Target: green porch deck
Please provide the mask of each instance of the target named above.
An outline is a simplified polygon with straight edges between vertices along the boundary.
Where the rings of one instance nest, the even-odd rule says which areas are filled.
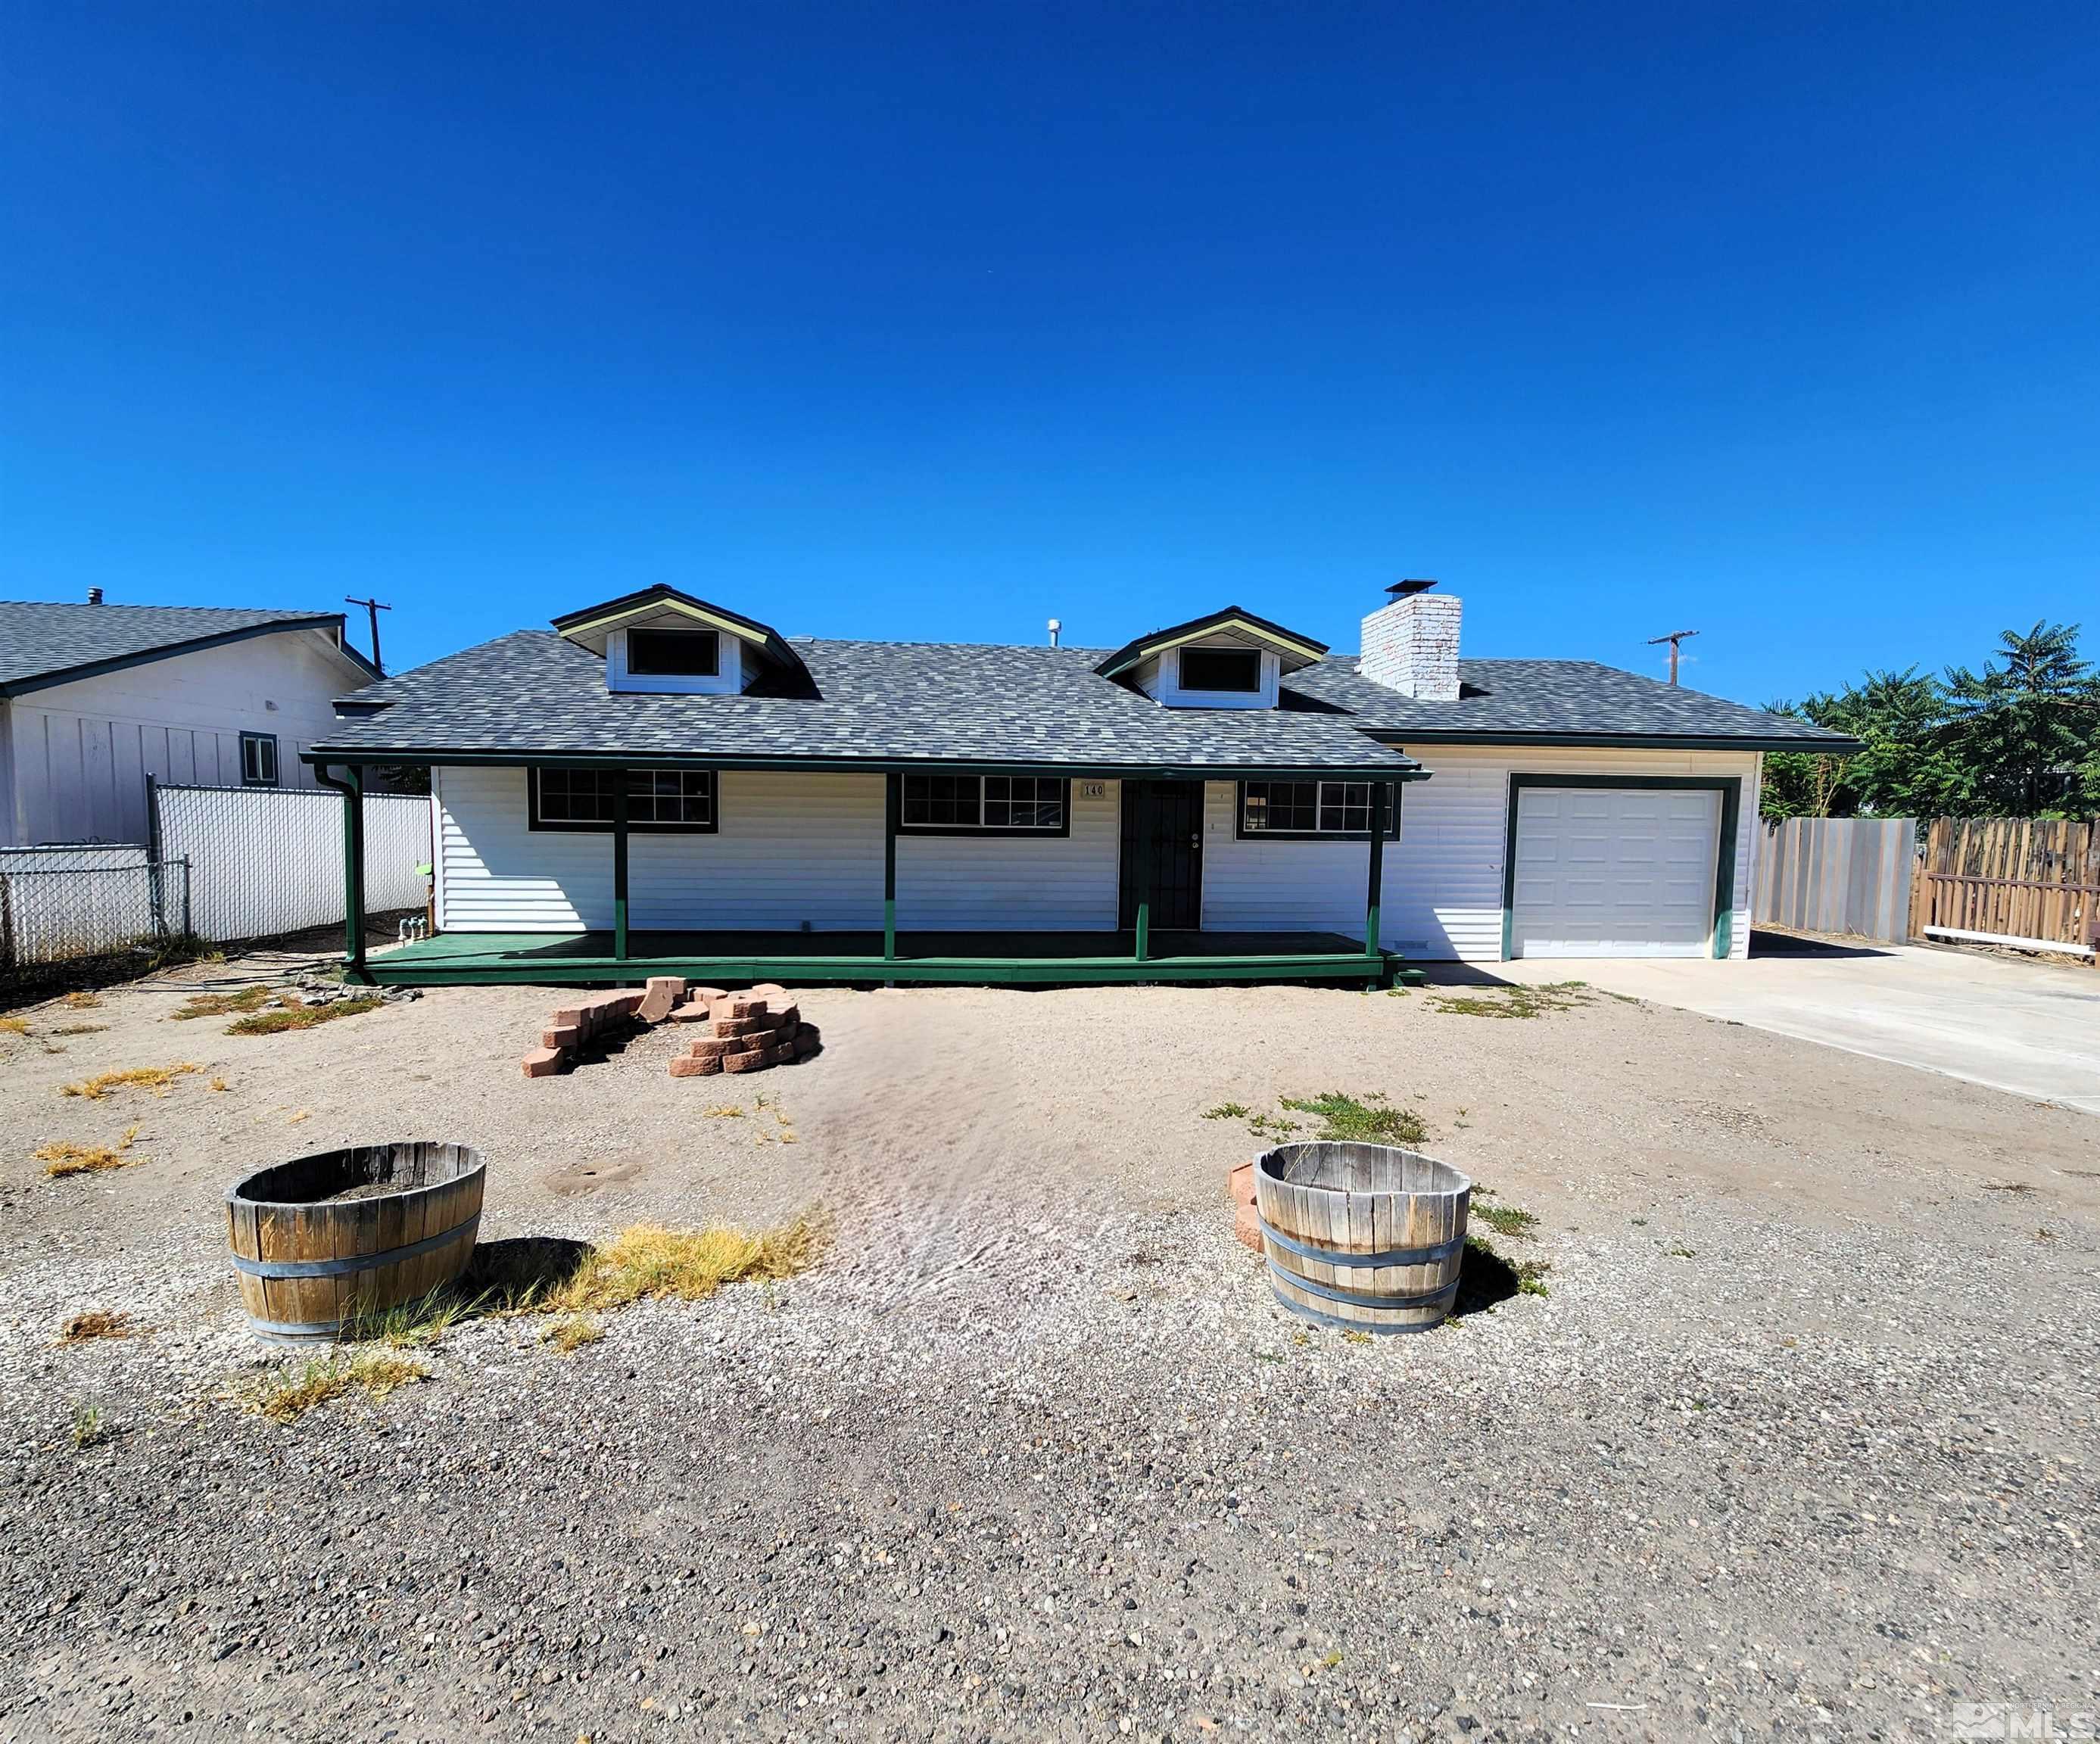
[[[563,935],[452,933],[371,953],[365,963],[368,980],[386,985],[638,984],[649,975],[677,975],[698,982],[735,985],[769,980],[797,984],[1067,984],[1309,982],[1379,985],[1421,979],[1389,953],[1368,953],[1361,940],[1327,931],[1208,932],[1152,929],[1145,956],[1139,958],[1133,930],[1119,931],[898,932],[894,957],[885,956],[883,932],[632,931],[623,958],[610,931]]]

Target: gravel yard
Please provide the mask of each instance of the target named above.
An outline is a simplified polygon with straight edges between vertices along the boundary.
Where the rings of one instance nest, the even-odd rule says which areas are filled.
[[[558,994],[452,989],[302,1032],[229,1037],[224,1020],[174,1020],[186,992],[252,982],[258,966],[230,963],[21,1013],[29,1033],[0,1033],[0,1540],[12,1601],[0,1623],[0,1739],[898,1737],[1950,1738],[1960,1703],[2100,1710],[2094,1283],[2100,1271],[2100,1120],[1681,1011],[1601,997],[1514,1020],[1440,1009],[1437,997],[1273,989],[805,993],[824,1053],[750,1078],[669,1079],[668,1031],[567,1077],[526,1082],[517,1065]],[[829,1258],[791,1281],[604,1313],[602,1338],[561,1354],[536,1317],[461,1321],[417,1357],[432,1373],[377,1401],[354,1393],[280,1425],[245,1403],[284,1362],[240,1330],[220,1205],[237,1176],[305,1151],[411,1136],[479,1145],[491,1165],[483,1236],[603,1239],[633,1223],[768,1225],[821,1205],[837,1231]],[[1504,1254],[1548,1262],[1547,1295],[1520,1294],[1427,1337],[1359,1342],[1284,1316],[1232,1230],[1223,1173],[1261,1147],[1244,1120],[1206,1112],[1332,1090],[1384,1094],[1427,1121],[1431,1149],[1539,1218],[1533,1237],[1490,1237]],[[48,1179],[39,1147],[117,1147],[121,1167]],[[61,1094],[97,1073],[188,1064],[164,1089]],[[61,1346],[61,1324],[90,1309],[130,1314],[136,1334]]]

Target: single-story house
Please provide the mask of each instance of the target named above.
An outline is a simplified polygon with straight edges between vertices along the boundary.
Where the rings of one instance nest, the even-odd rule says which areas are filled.
[[[585,609],[363,688],[338,702],[344,720],[304,754],[355,807],[366,765],[426,765],[431,769],[437,936],[352,967],[386,981],[599,980],[657,972],[841,981],[1387,979],[1409,959],[1643,954],[1743,956],[1761,756],[1771,749],[1848,748],[1851,742],[1800,722],[1582,661],[1461,659],[1458,598],[1405,583],[1367,618],[1354,656],[1235,606],[1104,650],[787,638],[756,619],[662,585]]]
[[[301,753],[337,725],[333,701],[348,685],[364,685],[379,675],[345,640],[342,614],[104,604],[98,588],[85,603],[0,601],[0,847],[87,842],[145,843],[150,839],[147,779],[219,786],[314,785]]]

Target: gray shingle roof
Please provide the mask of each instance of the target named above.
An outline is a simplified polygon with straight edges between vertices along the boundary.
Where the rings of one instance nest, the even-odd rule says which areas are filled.
[[[523,630],[377,683],[344,700],[349,713],[316,751],[370,760],[449,752],[470,757],[561,755],[1052,764],[1092,769],[1403,768],[1405,763],[1365,735],[1388,732],[1402,742],[1572,736],[1617,743],[1648,738],[1768,746],[1775,741],[1848,742],[1802,723],[1587,662],[1494,660],[1462,662],[1462,698],[1454,702],[1416,702],[1360,677],[1353,658],[1329,658],[1290,676],[1278,711],[1170,710],[1093,672],[1102,650],[796,639],[816,694],[675,695],[607,693],[600,658],[554,632]]]
[[[1356,656],[1331,657],[1290,676],[1285,688],[1310,703],[1345,710],[1362,729],[1419,743],[1564,736],[1605,742],[1646,738],[1736,742],[1767,748],[1776,742],[1844,747],[1851,741],[1808,723],[1592,662],[1546,659],[1461,659],[1461,696],[1455,702],[1413,699],[1360,676]]]
[[[87,668],[105,668],[170,653],[187,645],[285,627],[336,625],[340,615],[298,611],[72,603],[0,601],[0,691],[25,688]]]
[[[1101,650],[796,639],[818,694],[701,696],[607,693],[601,659],[555,633],[516,632],[357,693],[351,702],[395,698],[381,714],[342,722],[319,751],[342,754],[417,751],[756,759],[1045,764],[1111,770],[1119,768],[1407,767],[1407,760],[1366,739],[1346,717],[1314,712],[1170,710],[1091,671]]]

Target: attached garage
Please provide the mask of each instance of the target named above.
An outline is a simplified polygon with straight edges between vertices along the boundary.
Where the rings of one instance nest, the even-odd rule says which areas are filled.
[[[1740,782],[1728,778],[1680,777],[1511,776],[1509,797],[1504,954],[1512,958],[1727,957],[1730,952]]]

